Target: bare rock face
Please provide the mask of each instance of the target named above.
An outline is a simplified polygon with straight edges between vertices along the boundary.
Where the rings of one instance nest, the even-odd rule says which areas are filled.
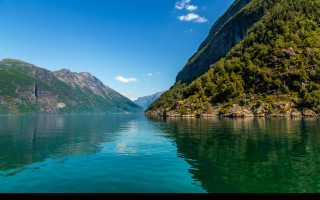
[[[317,114],[313,111],[310,109],[304,108],[302,111],[302,115],[308,117],[317,116]]]
[[[63,108],[67,107],[66,106],[66,104],[62,103],[58,103],[57,107],[58,109]]]
[[[58,107],[58,100],[57,96],[54,95],[49,92],[45,91],[46,92],[41,93],[40,98],[38,100],[38,104],[37,104],[42,112],[55,113],[57,111]]]
[[[215,23],[210,32],[206,40],[201,44],[197,53],[190,58],[188,62],[184,67],[178,74],[176,78],[176,82],[182,81],[182,83],[190,83],[198,77],[207,72],[210,68],[210,64],[214,63],[223,57],[237,44],[244,38],[248,29],[263,16],[264,12],[252,12],[249,14],[241,9],[245,7],[251,0],[240,0],[235,2],[225,14]],[[236,13],[243,16],[235,18],[233,17]]]
[[[89,73],[81,72],[83,73],[74,73],[67,69],[63,69],[61,70],[53,72],[55,76],[60,80],[71,85],[74,88],[78,87],[81,88],[87,88],[91,90],[94,93],[103,97],[109,93],[108,87],[103,84],[100,80],[93,76]]]
[[[287,109],[292,105],[288,102],[275,102],[273,103],[272,104],[273,108],[279,109],[279,110],[283,109]]]
[[[302,116],[301,112],[291,112],[290,118],[291,117],[302,117]]]
[[[293,57],[297,54],[296,53],[292,47],[290,47],[286,49],[282,49],[282,51],[281,51],[283,56],[287,57],[288,58]]]

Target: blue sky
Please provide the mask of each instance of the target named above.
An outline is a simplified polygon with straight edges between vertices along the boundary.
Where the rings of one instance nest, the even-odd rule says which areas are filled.
[[[215,21],[222,15],[233,2],[232,0],[140,0],[11,0],[0,0],[0,11],[1,15],[0,22],[1,31],[0,38],[0,59],[9,58],[19,59],[53,71],[66,68],[74,72],[88,72],[100,79],[103,83],[130,98],[136,98],[152,94],[159,91],[167,90],[174,84],[176,76],[206,37]]]

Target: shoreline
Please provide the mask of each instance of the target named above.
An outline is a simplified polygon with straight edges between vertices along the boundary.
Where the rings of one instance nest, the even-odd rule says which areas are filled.
[[[300,108],[293,108],[294,104],[291,102],[280,102],[272,103],[271,110],[269,104],[255,105],[240,106],[239,104],[234,104],[226,109],[222,106],[212,106],[209,112],[202,110],[195,111],[193,112],[189,109],[183,109],[183,104],[177,101],[172,110],[168,108],[164,110],[148,111],[144,112],[146,116],[156,116],[169,117],[192,118],[308,118],[320,118],[320,106],[313,108],[308,108],[304,107]]]
[[[223,114],[222,115],[216,114],[211,114],[201,113],[189,115],[177,114],[173,114],[167,115],[169,114],[153,113],[145,113],[145,116],[155,117],[153,116],[161,117],[166,118],[164,117],[175,118],[320,118],[320,114],[310,115],[303,115],[302,113],[299,115],[294,115],[276,114],[267,114],[265,113],[261,114],[243,115]]]

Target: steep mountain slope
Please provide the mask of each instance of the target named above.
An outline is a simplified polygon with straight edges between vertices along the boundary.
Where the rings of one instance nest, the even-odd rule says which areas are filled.
[[[134,101],[133,102],[138,105],[145,109],[146,109],[157,99],[162,95],[165,91],[161,92],[158,92],[155,94],[147,96],[141,97]]]
[[[226,23],[222,29],[228,27],[232,21],[246,22],[246,16],[253,16],[249,13],[258,11],[263,16],[257,22],[250,26],[243,39],[234,47],[219,61],[210,63],[210,67],[204,75],[200,76],[191,83],[177,83],[166,93],[147,109],[147,114],[173,115],[178,116],[182,115],[231,116],[316,116],[320,114],[320,31],[320,0],[272,0],[268,1],[258,0],[252,0],[248,4]],[[213,56],[210,52],[207,57]],[[243,11],[246,15],[240,15]]]
[[[202,43],[198,49],[198,52],[202,50],[205,46],[207,46],[214,37],[221,27],[232,17],[238,12],[246,5],[252,0],[235,0],[234,2],[222,16],[215,22],[210,31],[208,36],[207,37]]]
[[[114,112],[118,113],[129,112],[139,112],[143,110],[132,102],[131,101],[105,85],[95,77],[87,73],[73,73],[66,69],[54,72],[47,70],[19,60],[9,59],[5,59],[0,62],[0,113],[107,113]]]
[[[221,58],[225,56],[230,50],[233,47],[243,39],[248,29],[256,22],[260,19],[271,4],[266,4],[262,1],[258,2],[257,5],[254,2],[248,5],[251,0],[236,0],[231,6],[222,17],[221,16],[213,26],[208,36],[205,40],[200,46],[198,52],[189,59],[187,64],[184,67],[178,74],[176,78],[176,82],[187,83],[187,85],[210,69],[210,64],[217,62]]]

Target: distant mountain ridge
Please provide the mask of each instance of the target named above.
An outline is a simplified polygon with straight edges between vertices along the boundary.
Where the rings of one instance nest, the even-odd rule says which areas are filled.
[[[146,109],[157,99],[163,94],[167,91],[161,91],[163,92],[158,92],[155,94],[147,96],[141,97],[134,101],[133,102],[145,109]]]
[[[141,112],[142,108],[135,104],[125,97],[114,90],[103,84],[100,80],[88,73],[75,73],[65,69],[53,72],[23,61],[12,59],[5,59],[0,62],[0,113],[122,113]]]

